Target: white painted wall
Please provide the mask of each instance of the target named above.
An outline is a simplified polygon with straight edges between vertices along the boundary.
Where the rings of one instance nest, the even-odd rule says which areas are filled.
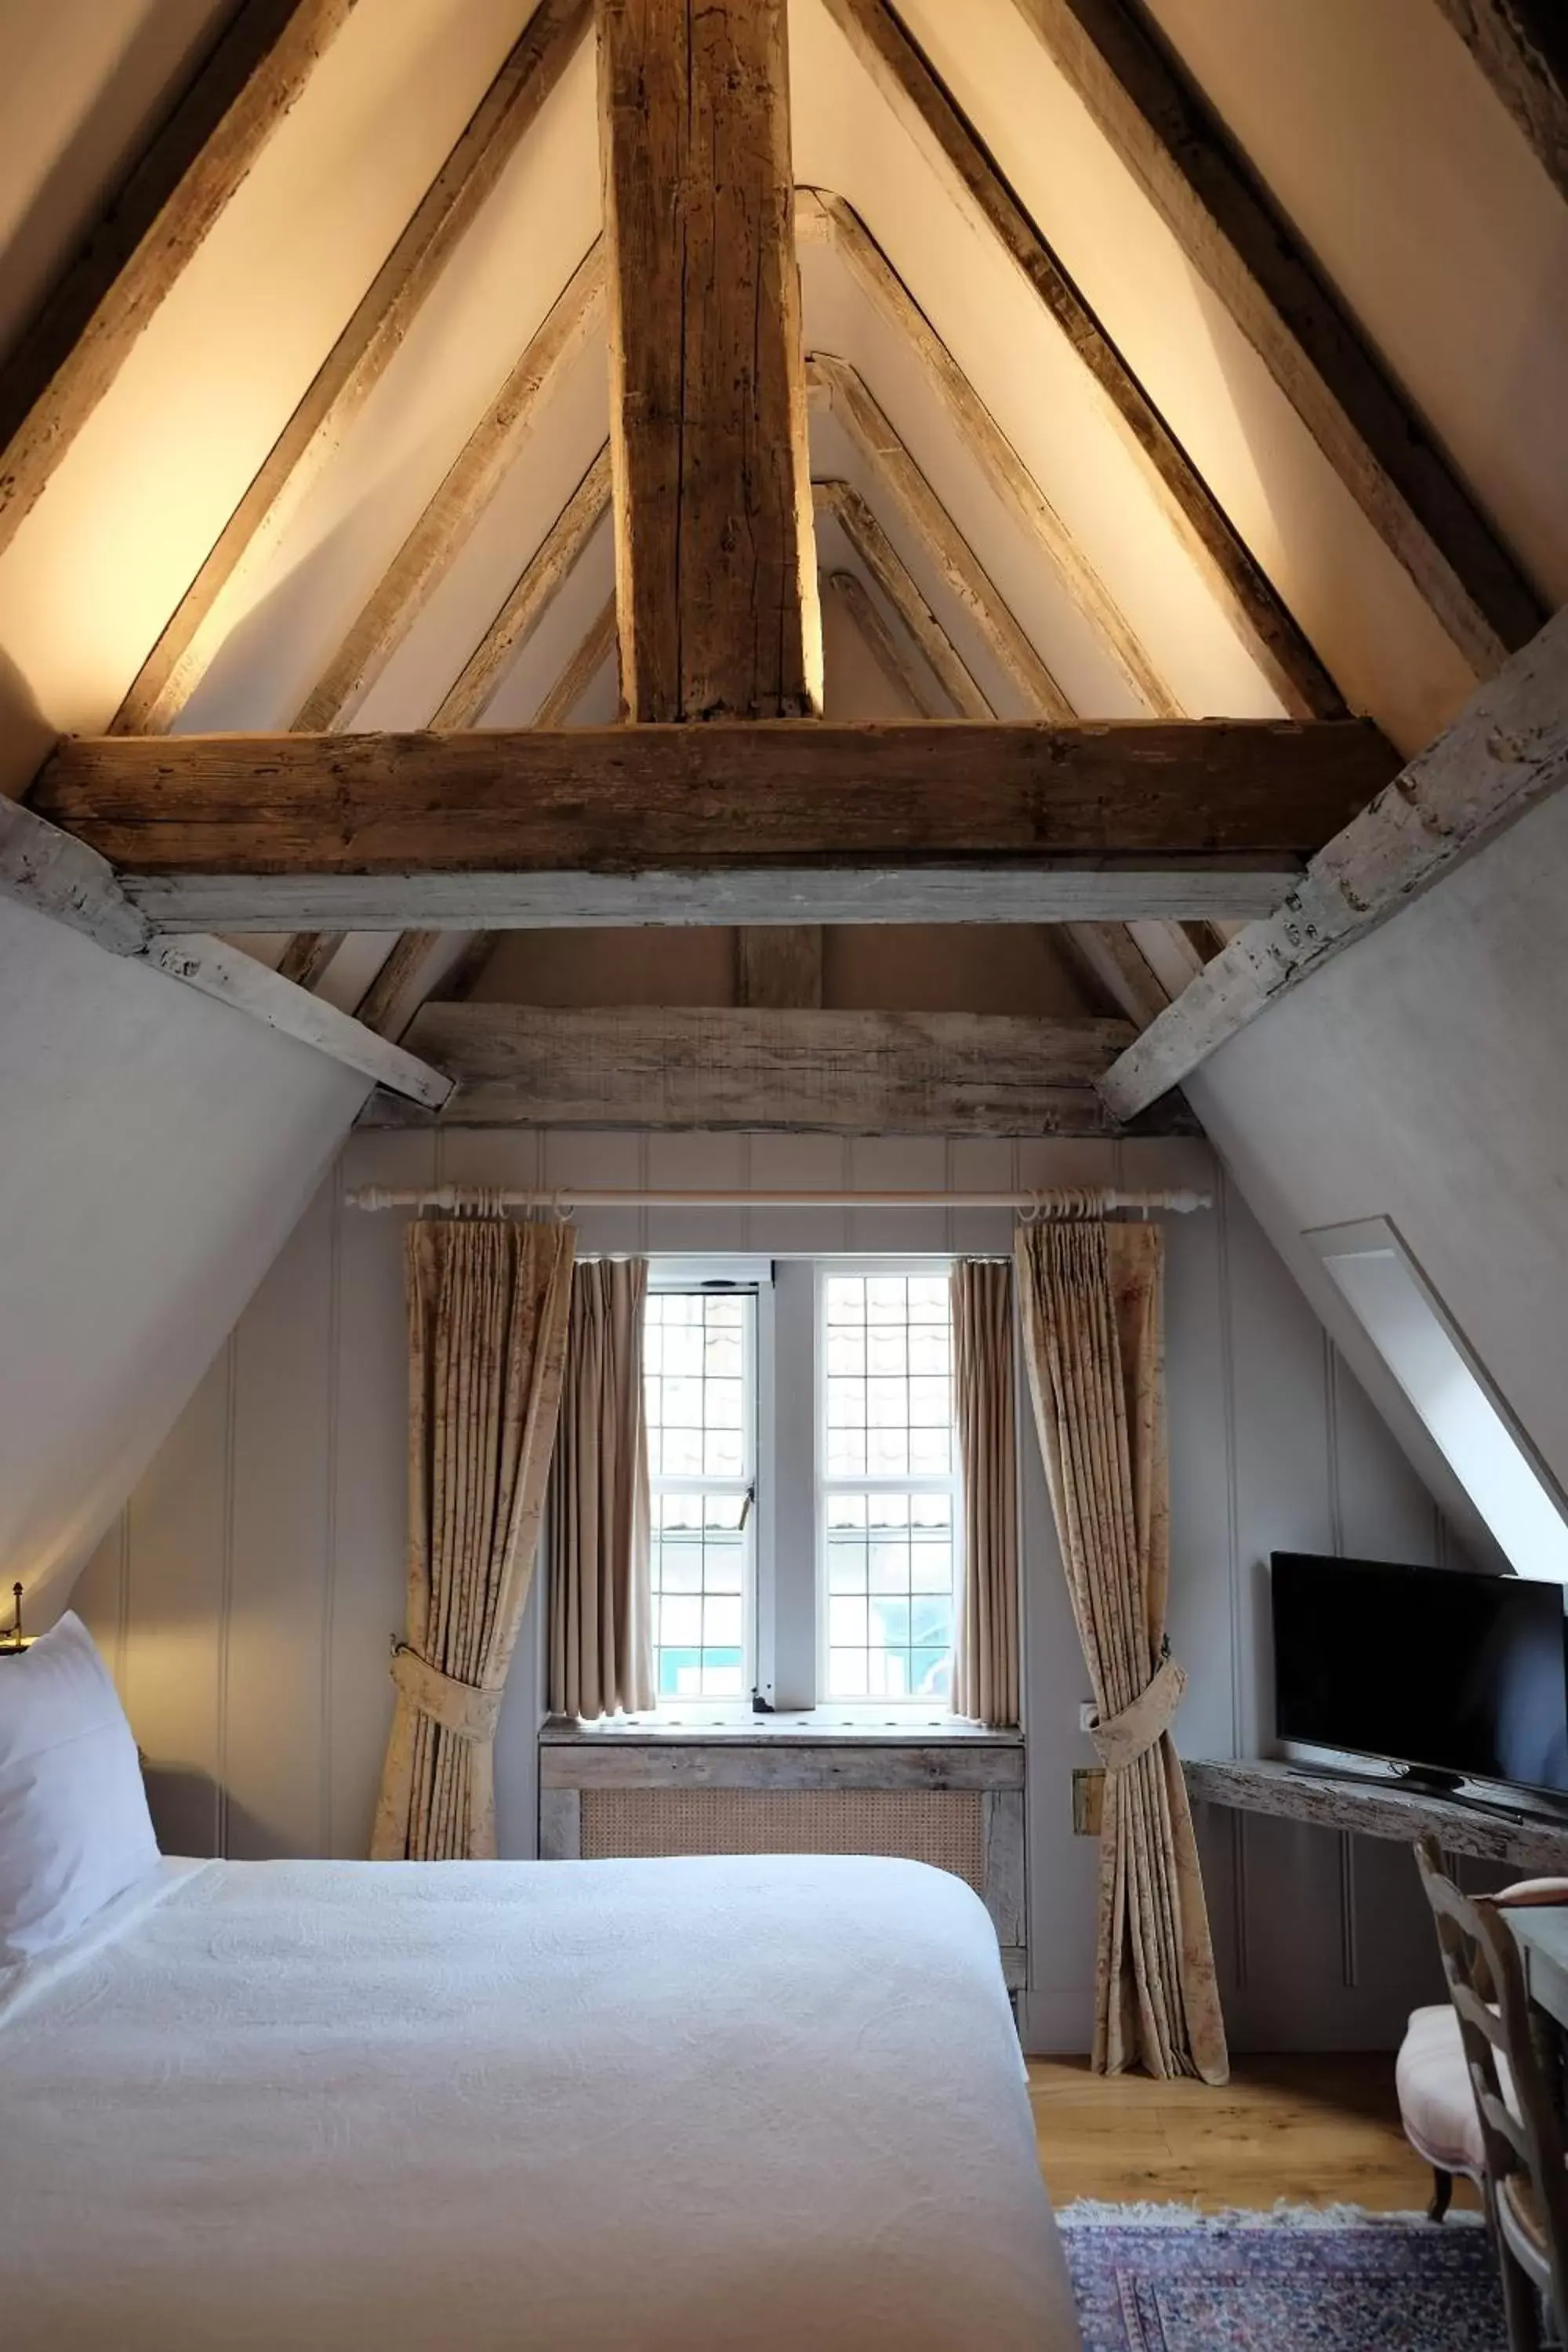
[[[1458,873],[1279,1002],[1205,1065],[1187,1090],[1252,1206],[1355,1361],[1362,1344],[1335,1288],[1299,1235],[1320,1226],[1388,1216],[1557,1480],[1568,1486],[1568,793],[1533,811]]]
[[[158,973],[123,961],[41,915],[0,900],[0,1581],[24,1580],[35,1615],[47,1617],[166,1433],[309,1198],[367,1090],[367,1081],[324,1056]]]
[[[389,1644],[403,1618],[405,1386],[400,1217],[344,1210],[346,1184],[442,1181],[865,1187],[1217,1180],[1206,1147],[1194,1142],[1032,1145],[778,1137],[452,1133],[443,1138],[366,1133],[353,1138],[78,1589],[153,1764],[160,1828],[170,1847],[246,1855],[364,1853],[390,1710]],[[1189,1754],[1247,1752],[1268,1727],[1258,1603],[1263,1558],[1276,1544],[1435,1560],[1445,1540],[1435,1507],[1370,1410],[1253,1219],[1221,1178],[1216,1212],[1169,1225],[1168,1346],[1173,1503],[1173,1642],[1193,1675],[1181,1736]],[[1216,1816],[1205,1828],[1216,1937],[1237,2040],[1257,2046],[1391,2044],[1412,2001],[1432,1990],[1431,1936],[1405,1857],[1291,1827]],[[1076,1720],[1085,1686],[1036,1446],[1025,1432],[1032,1978],[1025,2020],[1036,2047],[1085,2047],[1091,1978],[1094,1849],[1070,1834],[1069,1769],[1093,1759]],[[743,1211],[710,1215],[610,1213],[583,1221],[587,1247],[941,1250],[1007,1246],[1006,1216]],[[497,1787],[502,1851],[528,1854],[534,1846],[538,1652],[525,1636],[501,1724]]]

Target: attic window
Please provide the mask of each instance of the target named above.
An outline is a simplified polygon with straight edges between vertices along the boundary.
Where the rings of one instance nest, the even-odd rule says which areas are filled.
[[[1518,1575],[1568,1585],[1568,1514],[1562,1497],[1500,1397],[1386,1219],[1309,1232],[1303,1238],[1313,1247]]]

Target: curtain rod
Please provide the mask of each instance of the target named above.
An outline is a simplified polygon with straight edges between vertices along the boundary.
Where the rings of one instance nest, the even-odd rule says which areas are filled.
[[[437,1208],[458,1213],[494,1213],[514,1208],[544,1210],[563,1217],[574,1211],[621,1209],[870,1209],[891,1210],[952,1209],[1012,1211],[1026,1223],[1044,1218],[1088,1218],[1120,1210],[1184,1214],[1212,1207],[1212,1194],[1190,1190],[1128,1190],[1095,1187],[1005,1191],[803,1191],[744,1192],[734,1189],[670,1190],[615,1190],[588,1187],[532,1189],[447,1186],[410,1190],[370,1185],[348,1190],[345,1205],[364,1211]]]

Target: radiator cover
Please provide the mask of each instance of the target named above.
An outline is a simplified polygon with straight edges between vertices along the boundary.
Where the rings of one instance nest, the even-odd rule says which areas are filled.
[[[880,1855],[919,1861],[950,1872],[983,1894],[986,1882],[982,1791],[972,1790],[775,1789],[647,1787],[584,1789],[581,1797],[581,1855],[586,1859],[716,1854],[814,1853]]]

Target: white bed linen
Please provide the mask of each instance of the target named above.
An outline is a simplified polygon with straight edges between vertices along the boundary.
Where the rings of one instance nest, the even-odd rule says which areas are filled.
[[[971,1891],[945,1874],[905,1862],[789,1857],[507,1864],[214,1864],[174,1879],[0,2006],[0,2330],[9,2352],[1073,2352],[1079,2341],[1059,2245],[1038,2176],[1027,2098],[990,1923]]]

